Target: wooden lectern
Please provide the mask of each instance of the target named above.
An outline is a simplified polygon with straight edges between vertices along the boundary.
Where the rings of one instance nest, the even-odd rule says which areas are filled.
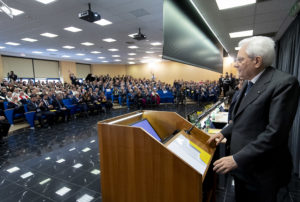
[[[174,112],[156,111],[150,111],[146,110],[131,113],[109,119],[98,123],[98,130],[100,149],[101,179],[102,193],[103,202],[202,202],[202,184],[206,173],[214,153],[216,149],[206,144],[210,136],[195,127],[191,132],[191,136],[183,132],[193,125]],[[178,156],[167,147],[179,135],[183,136],[192,142],[197,147],[209,154],[208,165],[203,175],[183,159]],[[147,119],[157,133],[162,139],[169,138],[164,144],[158,141],[142,128],[129,126],[137,121]],[[173,134],[176,130],[181,132]]]

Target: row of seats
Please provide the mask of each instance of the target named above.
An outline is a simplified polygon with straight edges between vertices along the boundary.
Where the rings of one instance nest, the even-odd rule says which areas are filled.
[[[28,111],[27,104],[23,104],[25,113],[24,114],[20,114],[14,113],[14,108],[8,109],[8,102],[4,102],[4,109],[5,115],[9,123],[12,125],[14,124],[14,120],[20,118],[26,118],[27,121],[31,128],[34,128],[34,121],[36,120],[35,113],[37,112],[33,111]],[[63,103],[68,110],[69,108],[70,114],[71,115],[73,115],[81,111],[81,108],[78,106],[73,104],[71,99],[63,99]]]
[[[27,121],[31,127],[34,127],[35,113],[36,112],[29,112],[27,106],[27,104],[24,104],[24,109],[25,113],[23,114],[14,113],[14,109],[8,109],[8,102],[4,102],[4,106],[5,112],[4,110],[7,119],[10,124],[12,125],[14,124],[14,120],[20,118],[26,118]],[[169,91],[165,94],[162,90],[158,90],[157,93],[159,94],[160,98],[160,103],[174,103],[174,96],[171,94],[173,93]],[[79,107],[73,104],[71,99],[63,99],[63,102],[66,107],[66,108],[70,110],[70,115],[73,115],[81,110]],[[117,96],[112,96],[114,95],[110,92],[106,92],[105,94],[106,98],[112,100],[112,104],[117,99],[119,104],[122,105],[122,99],[121,95]],[[128,95],[127,93],[126,100],[126,105],[128,108],[132,105],[134,104],[129,98],[130,94]]]

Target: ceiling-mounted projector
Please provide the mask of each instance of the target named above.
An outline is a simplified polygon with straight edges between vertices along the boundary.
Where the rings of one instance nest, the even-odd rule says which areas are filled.
[[[133,35],[133,39],[138,40],[145,40],[147,38],[143,33],[142,35],[141,30],[139,27],[139,31],[138,34]]]
[[[78,15],[78,17],[81,19],[92,23],[93,22],[100,20],[101,18],[100,14],[96,12],[93,12],[91,9],[91,5],[89,2],[88,6],[89,4],[89,10],[81,12]]]

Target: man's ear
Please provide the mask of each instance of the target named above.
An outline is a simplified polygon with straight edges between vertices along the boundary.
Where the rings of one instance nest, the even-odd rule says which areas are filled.
[[[261,56],[258,56],[254,58],[255,68],[259,68],[262,67],[263,63],[263,60]]]

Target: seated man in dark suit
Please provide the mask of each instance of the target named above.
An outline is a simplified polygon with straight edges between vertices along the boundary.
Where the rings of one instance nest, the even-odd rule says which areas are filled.
[[[5,94],[4,96],[0,95],[0,110],[4,110],[4,102],[6,101]]]
[[[43,101],[39,100],[38,101],[37,95],[33,94],[32,96],[31,94],[31,99],[27,106],[29,112],[30,111],[35,111],[36,113],[36,117],[39,121],[39,122],[42,127],[46,127],[45,123],[44,125],[44,121],[46,118],[47,123],[49,126],[53,125],[54,118],[55,114],[54,112],[50,112],[48,108],[45,105]]]
[[[234,176],[235,186],[236,202],[273,202],[277,201],[277,194],[280,188],[286,186],[290,179],[292,171],[292,160],[288,144],[290,130],[297,110],[300,91],[298,79],[276,69],[270,66],[275,58],[275,43],[271,38],[260,36],[243,39],[239,44],[240,49],[237,56],[237,60],[235,66],[238,70],[240,78],[247,80],[241,89],[239,98],[238,98],[232,113],[232,122],[218,134],[212,135],[208,142],[211,143],[214,139],[218,145],[225,138],[231,138],[230,149],[230,155],[215,161],[213,170],[222,174],[230,172]]]
[[[55,111],[57,118],[59,117],[62,117],[62,121],[66,122],[69,118],[70,114],[70,110],[66,108],[63,102],[62,96],[63,95],[59,94],[55,96],[52,101],[53,109],[53,110],[57,110]]]
[[[0,109],[0,135],[1,133],[0,138],[1,139],[6,136],[8,135],[8,130],[9,132],[10,125],[6,119],[5,115],[4,114],[3,110]]]
[[[72,101],[72,105],[73,103],[76,107],[80,108],[80,112],[85,116],[88,117],[88,108],[87,104],[83,101],[83,98],[79,95],[81,94],[75,94],[75,95],[72,99],[71,97]]]

